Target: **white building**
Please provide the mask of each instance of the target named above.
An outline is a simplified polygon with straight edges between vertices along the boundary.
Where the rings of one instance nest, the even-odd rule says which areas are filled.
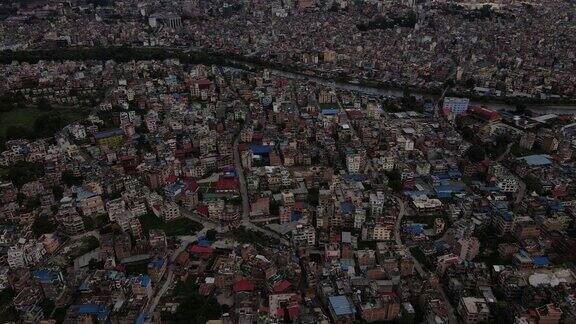
[[[346,162],[347,168],[350,173],[358,173],[360,170],[362,163],[362,157],[358,154],[351,154],[346,156]]]
[[[305,242],[310,246],[314,246],[316,241],[316,236],[315,229],[311,226],[309,226],[297,225],[296,229],[292,230],[293,240],[296,243],[300,243]]]
[[[22,247],[17,245],[9,248],[7,258],[8,263],[10,268],[18,268],[25,267],[26,265],[25,257],[25,253]]]
[[[453,115],[459,115],[463,113],[468,110],[469,104],[469,100],[468,98],[446,97],[445,96],[443,103],[443,109],[446,110],[450,111]]]
[[[488,321],[490,315],[490,311],[485,299],[481,298],[471,297],[462,297],[459,303],[458,308],[458,312],[462,318],[464,323],[476,323],[486,321]]]
[[[361,229],[366,219],[366,211],[362,208],[357,208],[354,215],[354,228],[357,229]]]
[[[16,268],[23,267],[29,265],[33,265],[40,261],[46,253],[43,244],[34,240],[28,240],[21,238],[16,245],[10,247],[8,251],[7,257],[7,261],[11,269],[12,268]]]
[[[379,191],[375,194],[370,194],[369,201],[370,199],[370,205],[372,216],[379,216],[383,213],[384,207],[386,200],[384,193]]]
[[[181,216],[180,209],[177,203],[173,202],[170,201],[165,203],[162,210],[162,215],[165,221],[168,221],[176,219],[180,217]]]

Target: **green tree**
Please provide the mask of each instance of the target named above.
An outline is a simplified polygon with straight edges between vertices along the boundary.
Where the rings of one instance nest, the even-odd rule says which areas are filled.
[[[33,224],[32,229],[36,236],[39,236],[43,234],[49,233],[53,233],[57,228],[57,224],[50,218],[52,217],[44,216],[37,216]]]
[[[79,176],[75,176],[71,171],[67,170],[63,172],[62,173],[61,178],[62,182],[68,186],[77,186],[82,184],[83,177]]]
[[[404,184],[401,178],[401,172],[396,168],[393,169],[393,170],[386,173],[386,175],[388,179],[388,186],[394,190],[396,191],[400,191],[404,188]]]
[[[531,175],[527,175],[524,179],[525,184],[528,192],[535,192],[540,195],[543,194],[543,187],[541,182],[540,179],[535,176]]]
[[[217,231],[213,229],[209,229],[211,230],[206,231],[206,236],[205,234],[206,239],[210,241],[214,241],[216,239]]]
[[[13,182],[15,186],[19,187],[28,182],[37,180],[44,175],[44,169],[42,164],[29,162],[25,161],[21,161],[9,167],[7,174],[4,178]]]
[[[482,161],[486,158],[486,152],[483,146],[477,145],[471,145],[466,152],[466,156],[471,162],[476,163]]]

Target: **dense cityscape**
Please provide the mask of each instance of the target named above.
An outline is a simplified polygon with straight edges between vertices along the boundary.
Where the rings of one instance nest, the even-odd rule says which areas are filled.
[[[0,323],[207,323],[211,324],[288,323],[492,323],[545,324],[576,323],[576,158],[576,2],[567,0],[458,0],[5,0],[0,5]]]

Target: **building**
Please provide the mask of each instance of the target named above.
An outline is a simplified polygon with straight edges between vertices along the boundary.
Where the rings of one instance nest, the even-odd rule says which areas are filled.
[[[420,196],[413,199],[413,204],[415,208],[420,215],[434,215],[442,210],[443,204],[439,199],[433,198],[429,198],[426,196]]]
[[[347,320],[354,320],[356,313],[356,309],[353,303],[348,297],[344,295],[338,296],[332,296],[328,298],[330,312],[332,317],[335,322],[344,322]]]
[[[102,131],[94,134],[94,140],[99,146],[103,146],[111,148],[115,148],[119,146],[122,142],[124,133],[122,129],[111,129],[113,130]]]
[[[57,300],[61,295],[64,291],[65,287],[65,281],[63,275],[61,271],[57,269],[41,269],[33,272],[33,276],[36,281],[42,288],[45,297],[52,300]]]
[[[469,100],[468,98],[446,97],[445,97],[443,101],[443,109],[444,111],[448,111],[452,114],[455,115],[459,115],[467,111],[469,106]]]
[[[563,314],[562,309],[553,304],[548,304],[543,306],[536,309],[537,318],[539,324],[556,324],[560,323]]]
[[[530,239],[538,239],[540,236],[540,227],[531,217],[527,216],[520,217],[515,217],[511,230],[512,234],[519,240]]]
[[[469,324],[481,322],[487,322],[489,319],[490,311],[486,302],[483,298],[469,297],[462,297],[459,302],[457,310],[461,317],[464,323]]]
[[[474,259],[479,253],[480,243],[478,239],[474,237],[466,237],[460,239],[456,241],[453,247],[454,253],[458,256],[460,260],[466,260],[470,261]]]
[[[165,221],[170,221],[179,218],[181,215],[180,209],[177,203],[171,201],[164,203],[162,210],[162,216]]]
[[[310,246],[314,246],[316,242],[316,233],[314,227],[311,226],[297,225],[296,229],[292,230],[293,240],[296,245],[304,243],[306,243]]]

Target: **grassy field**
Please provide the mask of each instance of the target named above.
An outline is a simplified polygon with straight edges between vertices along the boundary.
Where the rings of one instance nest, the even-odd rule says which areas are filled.
[[[27,107],[25,108],[20,108],[5,112],[0,112],[0,137],[4,136],[8,128],[12,126],[30,128],[32,128],[37,120],[46,114],[57,113],[65,119],[68,123],[80,120],[87,115],[86,109],[72,108],[54,108],[50,111],[46,111],[33,107]]]
[[[149,213],[139,218],[141,223],[143,232],[147,234],[151,229],[159,229],[163,230],[166,234],[170,236],[185,235],[189,235],[195,233],[203,228],[202,224],[193,221],[187,218],[182,217],[168,222],[166,222],[152,214],[153,213]]]

